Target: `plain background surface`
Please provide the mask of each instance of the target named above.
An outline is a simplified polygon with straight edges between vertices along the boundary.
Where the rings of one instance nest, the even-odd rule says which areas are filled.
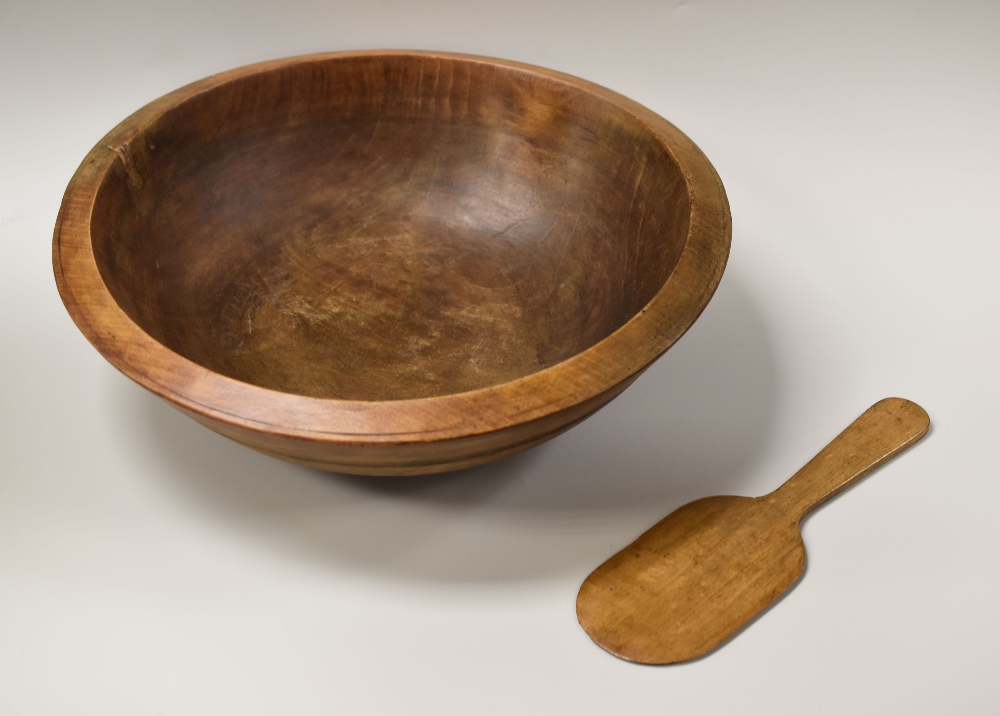
[[[1000,2],[413,2],[0,2],[0,712],[7,714],[511,714],[515,713],[1000,714],[1000,532],[997,469],[1000,228]],[[93,143],[134,109],[182,84],[249,62],[308,52],[377,47],[452,50],[519,60],[573,73],[628,95],[674,122],[704,149],[726,184],[734,216],[733,257],[717,295],[693,330],[618,400],[567,434],[507,462],[446,476],[393,482],[326,475],[259,456],[203,429],[117,374],[79,334],[60,303],[51,273],[50,235],[64,186]],[[575,592],[590,570],[683,502],[714,493],[760,494],[776,487],[871,403],[893,394],[924,404],[934,423],[929,438],[812,516],[803,527],[810,565],[800,586],[723,649],[697,662],[663,669],[628,665],[595,648],[574,619]]]

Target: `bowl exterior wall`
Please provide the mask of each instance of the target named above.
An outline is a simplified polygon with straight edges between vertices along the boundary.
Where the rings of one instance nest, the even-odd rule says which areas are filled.
[[[406,476],[442,473],[473,467],[505,458],[531,448],[557,436],[587,418],[625,390],[639,376],[634,376],[615,387],[586,401],[540,419],[501,430],[483,434],[430,442],[344,444],[291,438],[232,425],[177,406],[179,410],[208,428],[247,447],[278,459],[329,472],[376,476]]]

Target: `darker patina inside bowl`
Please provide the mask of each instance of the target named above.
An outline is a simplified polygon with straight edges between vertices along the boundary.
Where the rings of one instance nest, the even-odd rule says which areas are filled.
[[[688,197],[680,170],[648,127],[619,106],[562,82],[484,63],[436,65],[433,57],[402,57],[339,62],[336,72],[295,67],[243,78],[187,98],[116,149],[120,158],[99,188],[90,222],[97,266],[113,298],[140,328],[171,350],[217,373],[252,384],[307,396],[363,400],[390,400],[451,394],[511,381],[567,359],[601,341],[642,309],[667,280],[684,246],[689,224]]]

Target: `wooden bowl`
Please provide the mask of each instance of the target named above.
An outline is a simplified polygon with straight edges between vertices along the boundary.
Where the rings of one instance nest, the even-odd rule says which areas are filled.
[[[54,268],[62,300],[83,334],[123,373],[212,429],[266,454],[321,469],[360,474],[419,474],[458,469],[501,458],[545,441],[588,416],[618,394],[693,324],[722,278],[732,230],[724,188],[709,162],[691,141],[663,118],[612,91],[560,73],[516,63],[454,54],[391,51],[320,54],[251,65],[202,80],[152,102],[117,126],[89,153],[68,186],[54,234]]]

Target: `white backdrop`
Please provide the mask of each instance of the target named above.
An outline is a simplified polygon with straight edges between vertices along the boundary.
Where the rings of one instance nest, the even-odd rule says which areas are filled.
[[[1000,2],[976,2],[481,2],[309,1],[0,2],[0,712],[7,714],[511,714],[516,713],[999,714],[1000,485],[997,479],[1000,215]],[[203,429],[117,374],[79,334],[60,304],[49,263],[51,233],[63,188],[88,150],[106,131],[141,105],[187,82],[248,62],[307,52],[374,47],[452,50],[508,58],[558,69],[615,88],[671,120],[703,147],[727,186],[734,217],[732,260],[716,297],[691,332],[619,399],[561,438],[500,464],[440,477],[392,481],[326,475],[259,456]],[[777,486],[867,406],[890,394],[921,402],[934,422],[929,438],[806,520],[809,572],[789,596],[721,650],[695,663],[656,669],[621,662],[595,647],[575,622],[575,593],[588,572],[676,506],[711,493],[761,494]]]

